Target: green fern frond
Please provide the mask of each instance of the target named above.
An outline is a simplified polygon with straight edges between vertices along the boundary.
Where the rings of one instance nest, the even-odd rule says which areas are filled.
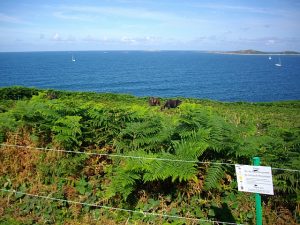
[[[223,165],[219,164],[212,164],[208,169],[205,177],[204,184],[204,188],[207,190],[218,188],[221,180],[224,177],[225,173],[225,169]]]
[[[80,122],[81,118],[80,116],[67,116],[57,120],[52,128],[52,130],[55,134],[54,139],[56,142],[66,148],[79,147],[81,144],[81,134],[82,134],[81,130],[81,126]]]
[[[126,128],[122,129],[118,137],[118,139],[115,143],[117,150],[121,152],[126,152],[135,151],[141,149],[149,151],[158,152],[161,150],[163,143],[167,141],[171,137],[173,130],[171,126],[163,123],[161,117],[152,116],[148,116],[137,122],[133,122],[126,124]]]
[[[206,140],[208,132],[204,130],[200,130],[196,133],[193,133],[188,139],[184,139],[179,141],[174,141],[172,142],[174,147],[176,156],[177,156],[185,160],[197,160],[198,157],[201,156],[208,146],[208,144]]]
[[[181,137],[184,138],[188,137],[192,132],[196,132],[201,128],[207,128],[210,120],[210,115],[207,110],[205,110],[194,104],[185,104],[183,108],[181,108],[182,112],[179,121],[178,131]]]
[[[111,181],[111,184],[107,187],[105,197],[110,198],[118,194],[119,194],[126,200],[129,195],[133,192],[135,186],[136,180],[140,180],[140,175],[134,171],[123,169],[119,167],[118,167],[114,173],[113,178]]]
[[[300,176],[299,173],[292,172],[288,171],[281,171],[274,175],[273,176],[273,182],[276,190],[288,193],[295,193],[299,188],[299,180]]]

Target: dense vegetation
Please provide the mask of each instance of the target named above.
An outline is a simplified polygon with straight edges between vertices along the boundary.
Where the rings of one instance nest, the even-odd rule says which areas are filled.
[[[68,92],[53,90],[43,90],[21,87],[0,88],[0,140],[2,144],[0,152],[0,189],[15,190],[23,192],[78,202],[83,202],[139,211],[181,216],[198,219],[251,224],[255,222],[255,207],[253,195],[237,191],[234,166],[200,162],[224,162],[232,164],[250,164],[254,156],[261,156],[262,164],[278,168],[300,169],[300,101],[266,103],[226,103],[195,99],[183,99],[179,108],[161,111],[159,106],[150,107],[146,98],[139,98],[129,95]],[[0,224],[212,224],[203,222],[135,213],[38,198],[22,194],[0,191]],[[300,195],[299,190],[299,173],[281,170],[272,170],[275,196],[263,196],[264,224],[299,224]],[[134,158],[111,157],[102,155],[76,154],[71,152],[94,152],[138,157]],[[67,150],[72,151],[68,153],[41,150],[35,147]],[[154,160],[154,158],[165,158],[173,161]],[[28,146],[32,148],[20,148],[12,145]]]

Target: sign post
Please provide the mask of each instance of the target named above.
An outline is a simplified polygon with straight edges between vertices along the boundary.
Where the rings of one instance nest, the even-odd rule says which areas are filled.
[[[255,193],[256,210],[256,225],[262,225],[262,212],[261,199],[261,195],[259,193]],[[253,160],[253,165],[255,166],[259,166],[260,164],[260,158],[258,157],[254,157]]]
[[[255,193],[256,211],[256,225],[262,225],[262,211],[261,198],[261,194],[274,195],[271,167],[264,166],[260,166],[260,157],[253,157],[253,166],[247,165],[242,165],[236,164],[235,167],[237,179],[238,187],[238,191],[246,192]]]

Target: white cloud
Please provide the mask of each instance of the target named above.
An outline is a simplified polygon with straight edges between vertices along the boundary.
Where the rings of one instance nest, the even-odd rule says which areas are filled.
[[[59,34],[57,33],[55,33],[52,38],[53,41],[62,41],[62,40]]]
[[[76,38],[74,36],[70,35],[66,38],[63,38],[59,33],[55,33],[52,37],[51,39],[52,41],[63,42],[72,42],[76,41]]]
[[[160,44],[164,41],[162,38],[154,36],[131,37],[125,35],[121,37],[105,37],[107,36],[100,37],[96,37],[91,35],[87,35],[85,38],[81,39],[82,41],[89,42],[101,43],[119,45],[129,45],[136,46],[153,45]]]
[[[150,45],[161,44],[164,40],[162,38],[153,36],[135,37],[135,38],[124,36],[119,40],[123,43],[125,43],[131,45]]]
[[[266,41],[266,45],[272,45],[276,43],[276,41],[272,39],[270,39]]]
[[[128,36],[124,36],[121,38],[121,42],[129,44],[136,44],[137,43],[136,39],[127,37]]]

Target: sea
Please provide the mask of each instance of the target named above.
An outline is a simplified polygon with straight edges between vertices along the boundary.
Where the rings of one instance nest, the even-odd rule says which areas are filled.
[[[0,87],[4,87],[16,85],[46,89],[52,89],[106,93],[122,93],[137,96],[151,96],[171,98],[182,97],[207,99],[230,102],[244,101],[249,102],[264,102],[288,100],[300,100],[300,55],[273,55],[271,61],[268,55],[239,55],[208,53],[197,51],[92,51],[62,52],[38,52],[0,53]],[[281,60],[282,67],[274,65]]]

